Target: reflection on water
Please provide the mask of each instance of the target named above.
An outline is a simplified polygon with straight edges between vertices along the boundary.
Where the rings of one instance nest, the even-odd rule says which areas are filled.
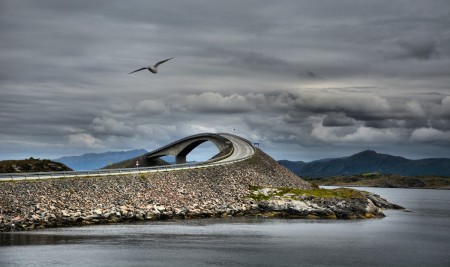
[[[106,241],[111,239],[111,236],[107,236],[101,237],[85,235],[66,235],[52,234],[44,232],[42,234],[38,233],[21,232],[17,233],[8,233],[0,235],[0,244],[3,246],[8,246],[31,245],[49,245],[68,244],[72,244],[86,242],[102,242],[102,238]]]
[[[183,266],[450,266],[450,205],[450,191],[366,188],[368,190],[379,194],[394,202],[407,208],[411,212],[397,211],[386,211],[387,217],[382,219],[345,221],[321,220],[302,220],[246,218],[211,219],[77,227],[39,230],[30,232],[0,233],[0,266]]]

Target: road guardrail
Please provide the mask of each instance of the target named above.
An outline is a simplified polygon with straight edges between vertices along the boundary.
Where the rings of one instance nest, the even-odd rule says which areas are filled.
[[[232,164],[246,160],[252,157],[253,155],[247,157],[230,161],[207,163],[209,162],[179,164],[160,166],[113,169],[106,169],[86,171],[74,171],[52,172],[17,173],[0,173],[0,181],[15,181],[28,180],[51,179],[69,178],[78,177],[108,176],[112,175],[133,174],[157,172],[162,172],[180,170],[204,168]]]

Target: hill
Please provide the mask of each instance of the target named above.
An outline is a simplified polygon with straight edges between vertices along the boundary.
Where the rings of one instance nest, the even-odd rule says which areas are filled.
[[[101,153],[91,153],[85,154],[78,156],[73,156],[63,157],[53,160],[55,161],[63,163],[71,168],[75,170],[90,170],[99,169],[105,166],[142,155],[148,152],[144,149],[134,149],[136,150],[122,151],[109,152]]]
[[[35,172],[42,172],[63,171],[71,171],[73,170],[62,163],[53,161],[46,159],[40,160],[42,159],[35,159],[31,157],[31,158],[23,160],[8,160],[0,161],[0,173],[12,173]]]
[[[308,163],[302,162],[295,162],[283,160],[278,162],[300,176],[310,178],[319,178],[335,176],[348,176],[366,173],[393,174],[408,176],[450,176],[450,159],[446,158],[433,158],[416,160],[412,160],[401,157],[378,153],[370,150],[366,150],[348,157],[321,160],[313,161]]]
[[[306,163],[302,161],[297,161],[297,162],[286,160],[279,160],[278,162],[285,167],[294,173],[298,175],[301,171],[302,167],[303,167],[308,163]]]

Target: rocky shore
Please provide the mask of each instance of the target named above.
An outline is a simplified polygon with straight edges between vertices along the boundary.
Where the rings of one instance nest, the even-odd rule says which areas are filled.
[[[381,209],[403,209],[403,207],[391,203],[378,195],[368,192],[345,188],[331,189],[333,190],[323,189],[317,189],[301,190],[289,188],[261,188],[251,192],[250,199],[256,200],[257,206],[252,211],[254,215],[256,214],[264,216],[277,217],[297,218],[320,219],[357,219],[376,218],[385,217]]]
[[[113,223],[132,221],[180,219],[252,215],[259,216],[279,216],[301,218],[367,218],[383,216],[381,211],[383,200],[363,193],[347,196],[317,196],[307,193],[317,191],[312,185],[299,178],[259,150],[253,158],[236,164],[211,168],[144,174],[101,177],[56,179],[0,183],[0,231],[25,230],[82,225]],[[305,190],[302,194],[290,193],[278,188],[291,188],[295,190]]]

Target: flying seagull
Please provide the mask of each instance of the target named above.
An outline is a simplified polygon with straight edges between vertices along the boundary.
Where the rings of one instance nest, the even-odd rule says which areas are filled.
[[[157,73],[157,67],[161,64],[166,62],[174,58],[168,58],[170,59],[166,59],[158,62],[152,66],[146,67],[141,68],[136,70],[129,73],[130,74],[143,70],[145,70],[146,69],[155,74]]]

